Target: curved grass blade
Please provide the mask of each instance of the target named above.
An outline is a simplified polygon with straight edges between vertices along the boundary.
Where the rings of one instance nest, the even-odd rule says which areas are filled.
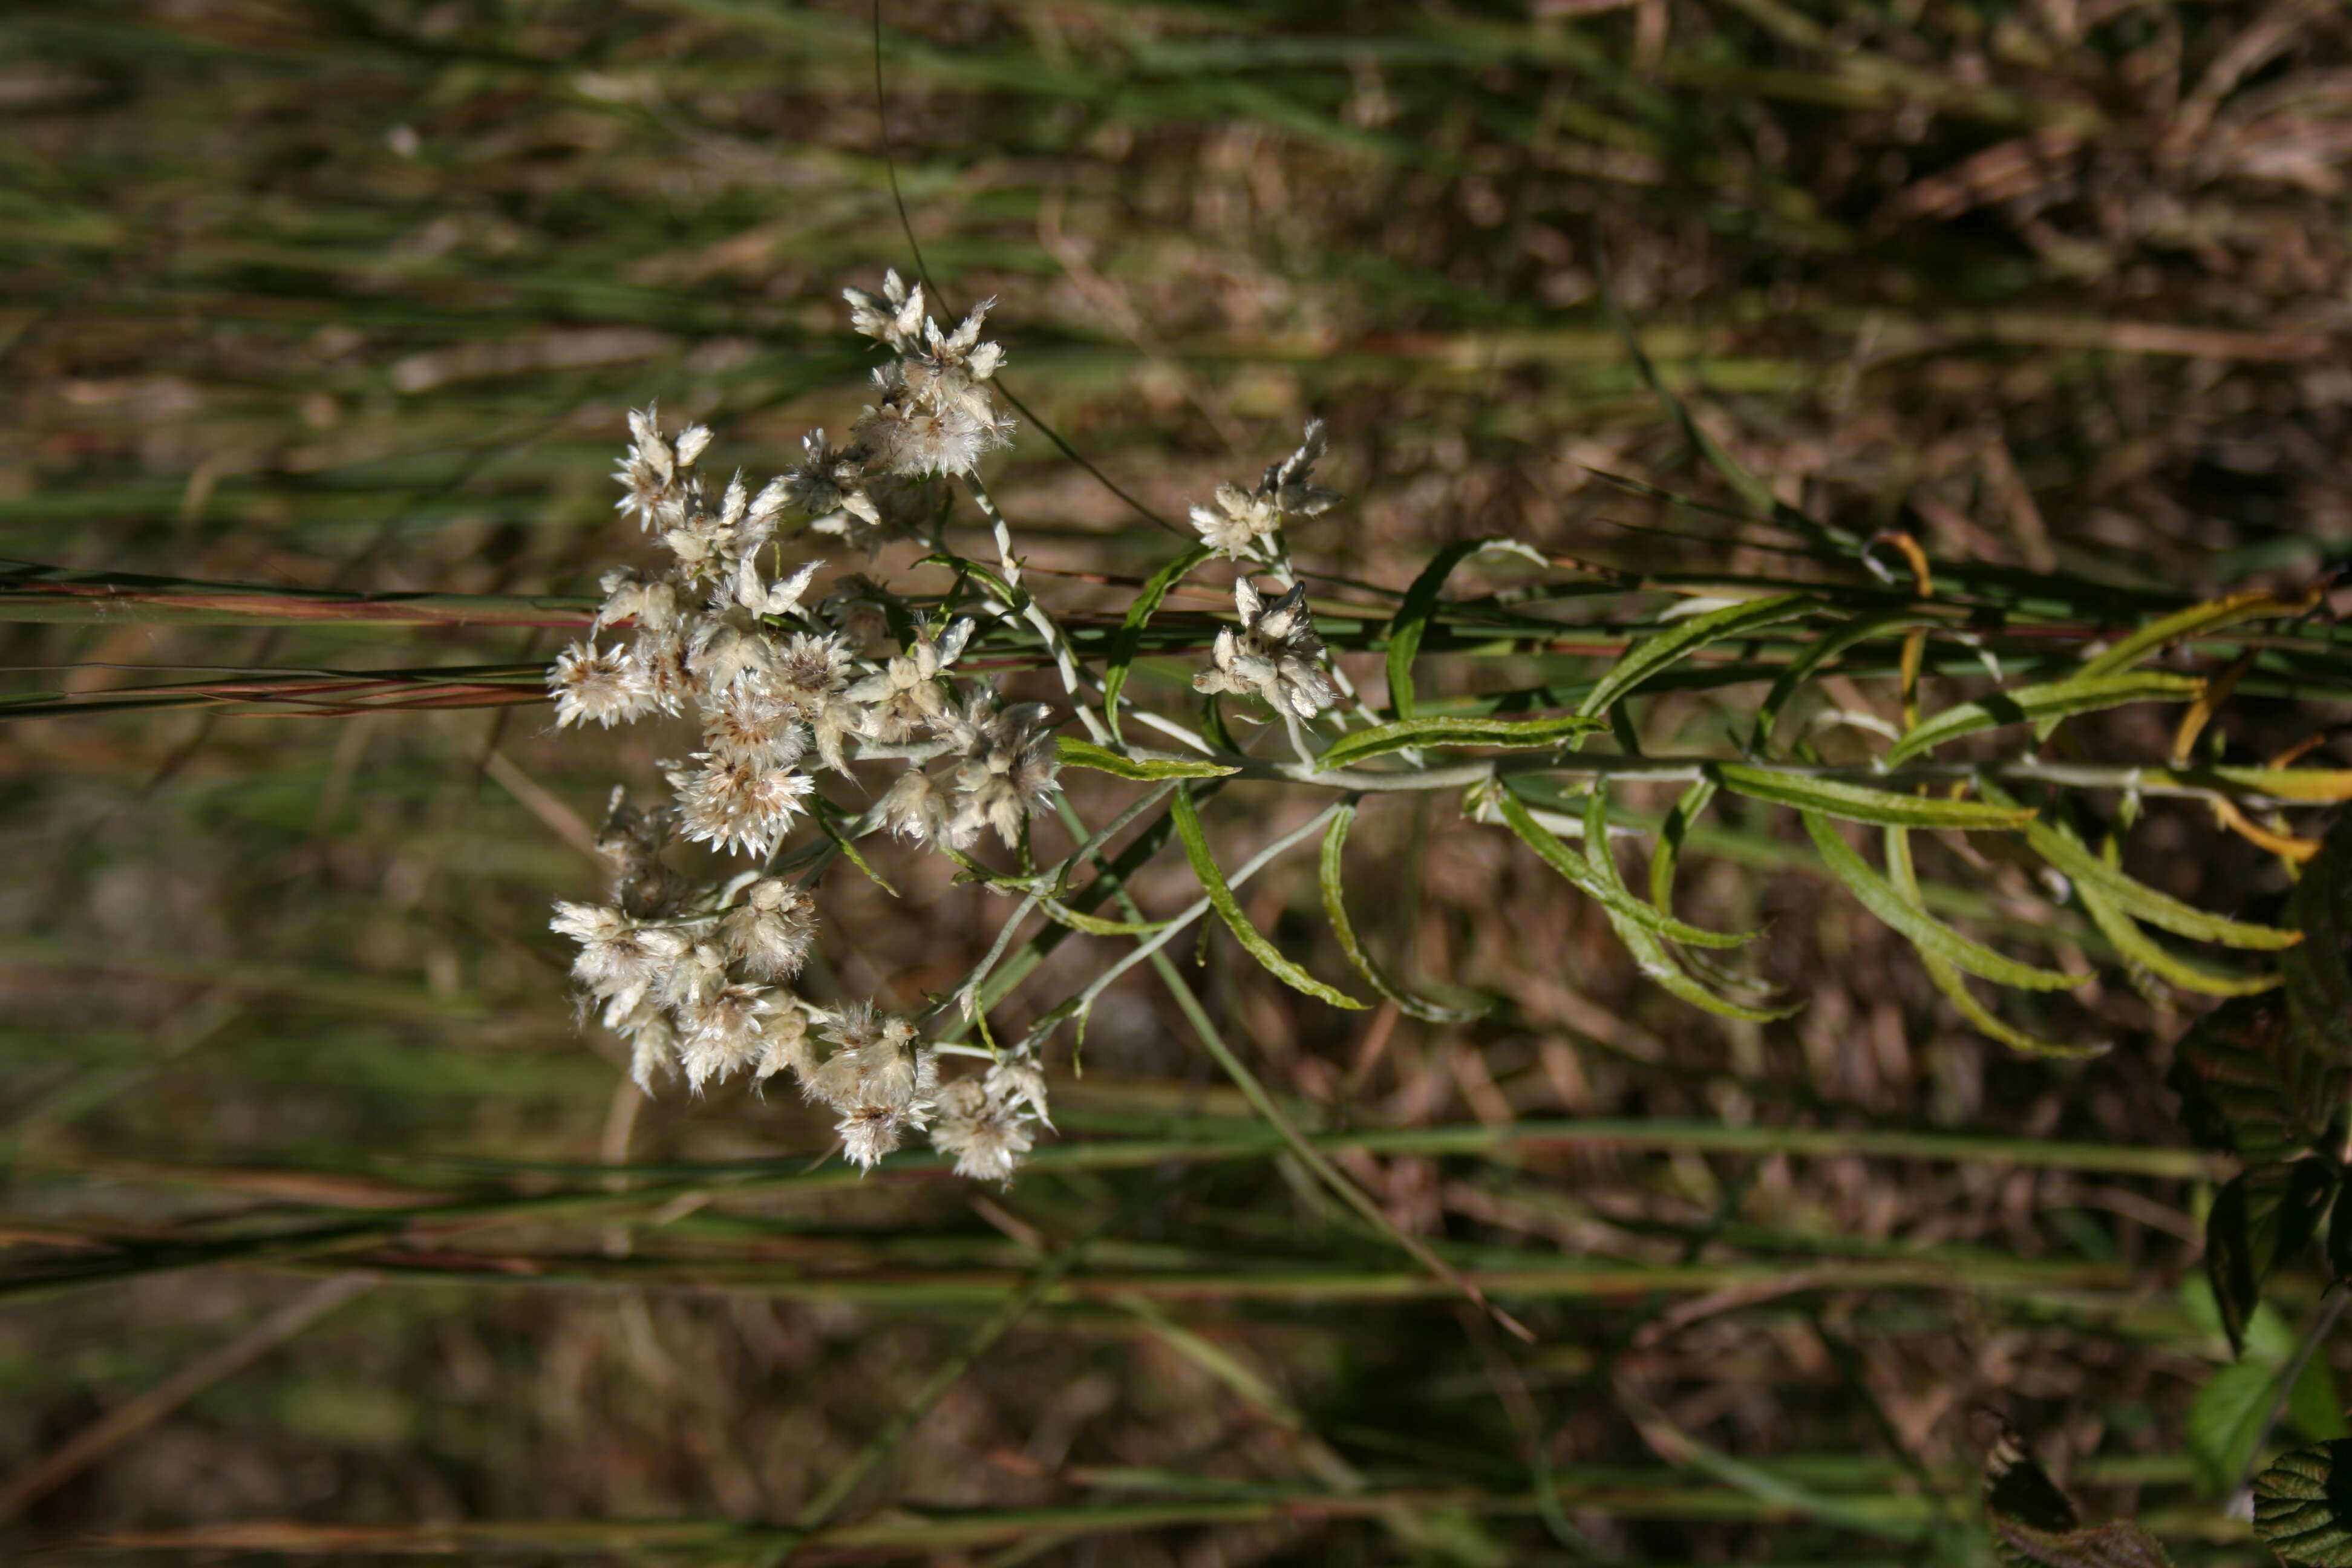
[[[1103,709],[1114,738],[1124,742],[1120,729],[1119,695],[1139,648],[1144,627],[1175,584],[1214,552],[1205,544],[1195,544],[1160,568],[1147,580],[1129,606],[1115,637],[1104,672]]]
[[[1600,715],[1639,684],[1710,642],[1759,629],[1802,616],[1819,607],[1817,601],[1806,595],[1780,595],[1730,605],[1701,615],[1666,629],[1632,647],[1601,678],[1578,707],[1579,714]]]
[[[1061,737],[1056,741],[1057,759],[1061,765],[1090,769],[1135,782],[1156,782],[1178,779],[1221,777],[1237,773],[1241,769],[1208,761],[1184,758],[1133,758],[1086,741]]]
[[[2090,976],[2048,970],[2012,960],[1966,937],[1906,899],[1840,837],[1829,816],[1808,810],[1801,816],[1826,867],[1874,916],[1906,937],[1923,952],[1943,960],[1958,969],[2000,984],[2032,990],[2067,990],[2084,984]]]
[[[1790,774],[1726,763],[1713,769],[1725,785],[1741,795],[1880,826],[1990,831],[2019,829],[2033,819],[2032,811],[2021,807],[1921,796],[1833,780]]]
[[[1892,749],[1885,760],[1892,766],[1967,734],[2021,722],[2054,720],[2141,701],[2192,701],[2205,689],[2202,679],[2149,671],[2083,677],[2016,689],[1943,710],[1924,721]]]
[[[1351,802],[1341,806],[1323,838],[1319,859],[1319,880],[1324,910],[1345,952],[1373,989],[1410,1016],[1432,1023],[1458,1023],[1472,1020],[1489,1009],[1460,1009],[1444,1007],[1413,996],[1382,970],[1363,945],[1349,916],[1344,899],[1341,855],[1358,807]]]
[[[1513,793],[1506,788],[1498,792],[1500,811],[1507,825],[1551,868],[1604,908],[1613,919],[1625,920],[1640,930],[1693,946],[1727,947],[1744,944],[1760,932],[1726,933],[1693,926],[1664,914],[1633,895],[1615,874],[1613,860],[1606,872],[1577,855],[1533,816]]]
[[[2008,1024],[1976,997],[1959,971],[1946,960],[1920,950],[1921,960],[1932,984],[1948,998],[1969,1025],[1985,1036],[2021,1054],[2061,1059],[2085,1058],[2104,1054],[2111,1047],[2106,1041],[2078,1047],[2045,1040]],[[1884,836],[1891,884],[1905,900],[1925,912],[1912,859],[1907,830],[1891,827]]]
[[[2299,931],[2238,921],[2214,915],[2138,882],[2088,848],[2068,826],[2043,821],[2037,815],[2023,827],[2028,844],[2042,859],[2073,880],[2078,892],[2095,889],[2101,899],[2126,914],[2187,938],[2240,948],[2273,951],[2293,947],[2304,939]],[[1984,795],[1997,804],[2016,804],[1995,785],[1984,784]]]
[[[1591,877],[1599,889],[1604,912],[1643,973],[1671,994],[1717,1016],[1759,1024],[1787,1017],[1801,1010],[1801,1004],[1778,1008],[1742,1004],[1722,996],[1686,973],[1666,950],[1659,936],[1646,924],[1621,910],[1621,903],[1656,918],[1658,912],[1633,899],[1619,875],[1608,841],[1605,797],[1597,788],[1588,801],[1585,820],[1585,858]]]
[[[1170,797],[1171,817],[1199,883],[1213,907],[1253,957],[1276,978],[1298,991],[1339,1007],[1362,1011],[1367,1005],[1313,977],[1286,956],[1249,921],[1214,859],[1188,789],[1181,787]]]
[[[1407,719],[1349,733],[1334,742],[1318,760],[1327,768],[1341,767],[1376,755],[1426,745],[1471,745],[1527,749],[1554,746],[1570,738],[1605,727],[1603,720],[1572,715],[1517,720],[1473,716],[1431,716]]]

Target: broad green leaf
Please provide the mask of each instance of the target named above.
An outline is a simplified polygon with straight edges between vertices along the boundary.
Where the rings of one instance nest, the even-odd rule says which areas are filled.
[[[1058,923],[1087,934],[1100,936],[1136,936],[1148,935],[1165,929],[1170,921],[1128,921],[1109,919],[1073,909],[1051,899],[1041,899],[1038,905],[1047,916]]]
[[[2344,1098],[2344,1070],[2303,1048],[2291,1026],[2287,997],[2275,993],[2230,1000],[2200,1019],[2179,1037],[2166,1084],[2182,1097],[2182,1122],[2197,1143],[2257,1164],[2284,1160],[2317,1143]]]
[[[2206,1226],[2205,1267],[2232,1352],[2244,1352],[2247,1325],[2272,1273],[2308,1245],[2341,1177],[2332,1162],[2316,1158],[2251,1166],[2226,1184],[2216,1195]]]
[[[2103,1054],[2111,1047],[2105,1042],[2073,1046],[2042,1039],[2006,1023],[1976,997],[1959,971],[1944,960],[1922,950],[1919,956],[1931,982],[1978,1031],[2020,1053],[2062,1059],[2085,1058]],[[1912,859],[1907,831],[1891,828],[1885,837],[1891,885],[1905,900],[1926,913]]]
[[[1494,538],[1484,538],[1450,543],[1438,551],[1411,585],[1386,631],[1386,669],[1391,710],[1401,721],[1415,716],[1416,699],[1412,666],[1428,626],[1435,614],[1445,580],[1463,561],[1486,548],[1514,542]]]
[[[1382,753],[1424,745],[1473,745],[1526,749],[1551,746],[1580,734],[1605,727],[1603,721],[1580,716],[1544,717],[1517,720],[1474,716],[1450,717],[1429,716],[1399,721],[1348,734],[1336,741],[1318,759],[1325,768],[1338,768]]]
[[[2305,939],[2281,957],[2281,964],[2293,1034],[2298,1048],[2309,1058],[2315,1069],[2338,1073],[2352,1063],[2352,820],[2332,830],[2320,852],[2307,863],[2287,903],[2286,919]]]
[[[1994,1554],[2004,1568],[2172,1568],[2162,1547],[2137,1524],[2124,1521],[2084,1528],[2074,1504],[2030,1456],[2020,1436],[2004,1422],[2000,1438],[1987,1459],[1981,1491],[1989,1524],[1994,1532]]]
[[[1343,851],[1357,809],[1353,802],[1340,806],[1322,841],[1319,861],[1319,882],[1324,909],[1343,950],[1358,970],[1381,995],[1394,1003],[1406,1015],[1433,1023],[1465,1023],[1489,1010],[1448,1008],[1414,997],[1383,971],[1362,943],[1351,922],[1345,902],[1342,861]]]
[[[1066,737],[1056,740],[1057,760],[1061,765],[1095,770],[1136,782],[1156,782],[1173,779],[1220,777],[1237,773],[1241,769],[1201,759],[1181,758],[1133,758],[1092,742]]]
[[[1721,947],[1741,945],[1759,932],[1727,933],[1693,926],[1670,917],[1633,896],[1615,875],[1613,859],[1606,876],[1537,821],[1515,795],[1506,788],[1497,792],[1503,819],[1544,861],[1580,890],[1602,904],[1612,918],[1621,918],[1659,936],[1695,946]]]
[[[2275,1359],[2250,1358],[2215,1369],[2199,1389],[2191,1404],[2183,1432],[2184,1445],[2194,1461],[2207,1495],[2223,1495],[2253,1459],[2255,1445],[2262,1437],[2284,1368]]]
[[[2352,1568],[2352,1439],[2340,1439],[2291,1451],[2259,1475],[2253,1482],[2255,1534],[2289,1563],[2317,1568]]]
[[[2193,940],[2252,950],[2275,950],[2292,947],[2304,939],[2295,931],[2232,921],[2206,911],[2138,882],[2083,844],[2071,828],[2032,816],[2024,829],[2029,846],[2048,863],[2072,879],[2078,891],[2094,888],[2102,898],[2129,916]],[[2016,804],[1995,785],[1982,786],[1987,799],[2000,805]]]
[[[2032,990],[2065,990],[2082,984],[2090,977],[2041,968],[2012,960],[1969,939],[1927,914],[1923,908],[1906,900],[1843,841],[1829,817],[1806,810],[1801,816],[1826,867],[1872,914],[1909,940],[1924,953],[1942,960],[1959,970],[2000,984]]]
[[[1790,774],[1739,764],[1721,763],[1713,770],[1725,786],[1748,797],[1881,826],[1993,831],[2017,829],[2032,820],[2033,813],[2024,808],[1923,796],[1823,778]]]
[[[1601,678],[1579,706],[1579,714],[1601,715],[1642,682],[1710,642],[1746,634],[1805,615],[1819,607],[1818,602],[1803,595],[1783,595],[1753,600],[1708,612],[1666,628],[1633,646]]]
[[[1733,1002],[1692,977],[1672,958],[1654,927],[1624,910],[1639,911],[1655,920],[1661,912],[1634,900],[1622,879],[1608,839],[1605,798],[1597,788],[1588,801],[1585,821],[1587,865],[1598,888],[1604,912],[1644,975],[1675,996],[1716,1015],[1759,1024],[1787,1017],[1801,1010],[1801,1005],[1776,1008]]]
[[[1143,630],[1170,591],[1187,574],[1214,552],[1205,544],[1195,544],[1160,568],[1144,584],[1126,611],[1105,667],[1103,706],[1114,738],[1121,740],[1119,696],[1139,647]]]
[[[2086,880],[2075,882],[2075,895],[2096,927],[2124,960],[2179,989],[2201,994],[2230,997],[2258,994],[2276,988],[2281,981],[2276,974],[2233,975],[2209,970],[2178,957],[2145,932],[2095,884]]]
[[[1180,786],[1170,798],[1171,819],[1196,877],[1211,904],[1252,956],[1272,974],[1297,990],[1339,1007],[1360,1010],[1367,1005],[1313,977],[1286,956],[1250,923],[1213,858],[1188,788]]]
[[[1890,751],[1885,761],[1892,766],[1966,735],[2001,726],[2104,710],[2139,701],[2191,701],[2204,689],[2200,678],[2149,672],[2073,678],[2063,681],[2019,688],[1943,710],[1923,721]]]

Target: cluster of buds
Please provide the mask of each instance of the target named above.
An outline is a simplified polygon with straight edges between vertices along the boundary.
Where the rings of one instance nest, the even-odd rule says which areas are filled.
[[[1296,584],[1269,605],[1245,575],[1236,581],[1234,591],[1240,626],[1220,629],[1213,647],[1211,665],[1194,676],[1194,689],[1207,694],[1257,695],[1280,712],[1310,721],[1337,701],[1338,692],[1320,667],[1325,647],[1314,632],[1303,584]]]

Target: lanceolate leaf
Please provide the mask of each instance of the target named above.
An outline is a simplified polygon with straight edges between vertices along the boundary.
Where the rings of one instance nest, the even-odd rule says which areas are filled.
[[[1919,957],[1933,984],[1950,1000],[1965,1019],[1983,1035],[2023,1054],[2063,1059],[2085,1058],[2105,1053],[2110,1047],[2105,1041],[2076,1046],[2043,1040],[2007,1023],[1977,998],[1960,972],[1945,960],[1922,951]],[[1925,913],[1911,856],[1907,831],[1899,828],[1887,830],[1885,838],[1891,886],[1908,902]]]
[[[2191,701],[2204,688],[2199,678],[2148,672],[2074,678],[2060,682],[2020,688],[1943,710],[1925,720],[1891,750],[1886,760],[1891,766],[1963,736],[1993,728],[2032,721],[2054,719],[2147,700]]]
[[[1751,752],[1760,753],[1769,749],[1774,726],[1790,700],[1818,669],[1849,647],[1880,636],[1891,637],[1931,623],[1906,612],[1863,618],[1828,632],[1794,657],[1774,682],[1759,710],[1750,743]]]
[[[2088,977],[2043,969],[2008,958],[1941,923],[1905,898],[1843,840],[1832,821],[1818,812],[1806,811],[1801,816],[1827,868],[1873,915],[1911,941],[1924,953],[1945,961],[1959,970],[2004,985],[2034,990],[2064,990],[2083,984]]]
[[[1090,769],[1136,782],[1156,782],[1172,779],[1220,777],[1239,773],[1239,768],[1201,759],[1181,758],[1133,758],[1088,742],[1065,737],[1056,740],[1057,759],[1061,765]]]
[[[1386,973],[1364,947],[1351,922],[1345,902],[1342,859],[1345,844],[1357,810],[1352,803],[1341,806],[1322,840],[1319,866],[1320,890],[1327,916],[1347,955],[1374,989],[1409,1016],[1433,1023],[1460,1023],[1479,1016],[1486,1009],[1458,1009],[1441,1006],[1413,996]]]
[[[2352,1568],[2352,1439],[2340,1439],[2289,1452],[2257,1477],[2253,1484],[2255,1532],[2287,1562],[2316,1568]]]
[[[2208,1217],[2205,1258],[2209,1279],[2233,1351],[2244,1352],[2247,1325],[2273,1271],[2308,1245],[2341,1175],[2332,1162],[2313,1157],[2285,1164],[2252,1165],[2218,1192]]]
[[[1055,921],[1083,933],[1100,936],[1132,936],[1148,935],[1166,928],[1168,921],[1125,921],[1095,915],[1070,908],[1052,899],[1041,899],[1038,905],[1047,916]]]
[[[1341,767],[1377,755],[1419,746],[1471,745],[1524,749],[1554,746],[1572,737],[1605,727],[1604,721],[1580,716],[1543,717],[1517,720],[1471,716],[1456,717],[1431,716],[1404,720],[1347,734],[1333,743],[1318,759],[1325,768]]]
[[[1498,792],[1501,812],[1507,824],[1548,864],[1576,887],[1602,904],[1613,919],[1620,918],[1657,935],[1694,946],[1731,947],[1750,941],[1758,932],[1725,933],[1693,926],[1666,915],[1633,896],[1613,875],[1604,876],[1584,857],[1579,856],[1534,818],[1518,798],[1507,788]]]
[[[1195,875],[1212,906],[1255,959],[1272,974],[1295,989],[1339,1007],[1361,1010],[1366,1005],[1312,976],[1286,957],[1249,921],[1214,859],[1199,816],[1187,789],[1181,787],[1171,796],[1171,816]]]
[[[1785,595],[1753,600],[1708,612],[1664,630],[1634,646],[1608,670],[1579,706],[1580,714],[1604,715],[1618,700],[1646,679],[1710,642],[1749,633],[1804,615],[1817,607],[1817,602],[1803,595]]]
[[[1206,544],[1195,544],[1159,569],[1145,583],[1127,610],[1105,666],[1103,708],[1115,738],[1122,739],[1118,697],[1139,647],[1143,629],[1173,586],[1213,552]]]
[[[2025,808],[1919,796],[1893,790],[1724,763],[1713,770],[1723,784],[1742,795],[1883,826],[1976,830],[2009,830],[2023,826],[2034,815]]]

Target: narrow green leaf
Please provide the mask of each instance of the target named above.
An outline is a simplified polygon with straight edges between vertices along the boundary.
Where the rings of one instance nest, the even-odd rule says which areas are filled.
[[[1187,574],[1214,552],[1205,544],[1195,544],[1160,568],[1144,584],[1129,605],[1114,637],[1104,672],[1103,709],[1115,739],[1124,740],[1120,726],[1119,696],[1139,648],[1144,629],[1171,590]]]
[[[1423,745],[1473,745],[1526,749],[1556,745],[1567,739],[1604,727],[1603,721],[1581,716],[1544,717],[1517,720],[1473,716],[1429,716],[1403,720],[1349,733],[1333,743],[1319,759],[1325,768],[1339,768],[1372,756]]]
[[[1480,1016],[1486,1009],[1458,1009],[1441,1006],[1412,996],[1381,968],[1356,933],[1345,904],[1341,855],[1357,809],[1352,802],[1342,805],[1324,836],[1319,857],[1319,881],[1325,912],[1347,956],[1375,990],[1410,1016],[1434,1023],[1460,1023]]]
[[[1484,538],[1448,544],[1436,552],[1408,589],[1397,613],[1386,629],[1386,668],[1391,710],[1400,721],[1413,719],[1416,703],[1412,665],[1427,628],[1435,613],[1444,583],[1460,563],[1487,546],[1505,542]]]
[[[2121,672],[2168,642],[2210,632],[2242,621],[2301,614],[2309,603],[2283,600],[2265,591],[2253,591],[2200,604],[2154,622],[2117,641],[2111,648],[2084,662],[2081,673],[2088,678]]]
[[[2035,815],[2023,828],[2029,845],[2042,858],[2072,879],[2079,895],[2089,888],[2125,914],[2188,938],[2245,949],[2273,950],[2292,947],[2304,939],[2296,931],[2237,921],[2207,912],[2140,883],[2094,852],[2065,824],[2047,822]],[[1998,805],[2017,804],[1994,785],[1983,785],[1985,797]]]
[[[1717,609],[1680,622],[1633,647],[1608,670],[1579,706],[1579,714],[1603,715],[1620,699],[1643,681],[1710,642],[1745,634],[1802,616],[1818,607],[1818,602],[1804,595],[1782,595],[1748,601]]]
[[[2352,1568],[2352,1439],[2341,1439],[2291,1451],[2263,1472],[2253,1482],[2255,1533],[2288,1562],[2315,1568]]]
[[[1249,922],[1215,861],[1188,788],[1181,787],[1171,797],[1171,816],[1196,877],[1211,904],[1252,956],[1278,979],[1297,990],[1339,1007],[1360,1010],[1367,1005],[1316,979],[1288,959]]]
[[[1241,769],[1201,759],[1170,757],[1133,758],[1091,742],[1064,736],[1055,742],[1059,764],[1094,770],[1135,782],[1155,782],[1175,779],[1219,777],[1237,773]]]
[[[1612,918],[1623,918],[1643,931],[1701,948],[1737,946],[1752,940],[1759,932],[1725,933],[1693,926],[1666,915],[1632,895],[1615,875],[1612,860],[1607,875],[1573,851],[1537,820],[1508,788],[1498,791],[1500,811],[1507,825],[1547,863],[1577,888],[1603,905]]]
[[[2178,957],[2145,932],[2094,883],[2079,880],[2074,888],[2077,899],[2100,931],[2126,962],[2137,965],[2176,988],[2197,994],[2225,997],[2253,995],[2276,988],[2281,982],[2277,974],[2233,975],[2209,970]]]
[[[1818,812],[1804,811],[1801,817],[1825,865],[1872,914],[1912,942],[1920,951],[1942,960],[1965,972],[1999,984],[2023,989],[2059,990],[2074,988],[2090,977],[2035,967],[2007,957],[1964,936],[1906,900],[1841,838],[1830,819]]]
[[[2138,672],[2074,678],[2062,681],[2020,688],[1945,710],[1923,721],[1891,750],[1885,761],[1892,766],[1969,733],[2030,721],[2051,720],[2143,701],[2192,701],[2202,690],[2205,683],[2199,678],[2152,672]]]
[[[1676,997],[1716,1015],[1759,1024],[1787,1017],[1801,1010],[1801,1005],[1776,1008],[1731,1001],[1688,974],[1668,952],[1654,928],[1640,916],[1660,919],[1660,912],[1634,900],[1621,878],[1608,837],[1605,796],[1598,788],[1588,800],[1585,820],[1585,858],[1608,919],[1645,976]]]
[[[815,814],[815,819],[839,852],[869,879],[893,898],[899,897],[898,889],[878,873],[864,857],[854,841],[839,830],[832,819],[829,812],[822,810]]]
[[[1651,900],[1662,914],[1672,916],[1672,887],[1680,852],[1691,828],[1708,805],[1720,786],[1713,777],[1702,776],[1688,787],[1665,819],[1651,859],[1649,872]]]
[[[2021,1054],[2061,1059],[2083,1058],[2103,1054],[2111,1047],[2105,1041],[2088,1045],[2067,1045],[2039,1038],[2007,1023],[1977,998],[1961,972],[1945,960],[1921,949],[1920,959],[1930,980],[1970,1025],[1983,1034]],[[1884,835],[1891,884],[1897,893],[1924,914],[1925,910],[1906,829],[1892,828]]]
[[[1741,764],[1721,763],[1713,770],[1727,787],[1749,797],[1881,826],[1991,831],[2018,829],[2032,820],[2033,814],[2025,808],[1922,796],[1834,780],[1784,773]]]
[[[1166,929],[1168,921],[1130,921],[1113,920],[1072,909],[1052,899],[1041,899],[1038,905],[1050,919],[1073,930],[1096,936],[1143,936]]]

